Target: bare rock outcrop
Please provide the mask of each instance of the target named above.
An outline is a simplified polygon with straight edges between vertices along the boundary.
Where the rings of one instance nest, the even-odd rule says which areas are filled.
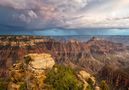
[[[14,64],[12,68],[10,68],[10,75],[11,81],[10,81],[8,86],[8,90],[20,90],[20,88],[24,88],[25,87],[29,89],[27,90],[42,90],[44,86],[44,83],[43,82],[45,78],[46,78],[45,73],[47,69],[51,69],[54,65],[55,64],[54,59],[50,56],[52,55],[44,53],[42,54],[30,54],[25,56],[25,58],[24,62],[19,63],[15,64]]]
[[[89,84],[90,83],[88,83],[90,79],[93,83],[91,84],[95,85],[96,82],[95,77],[94,77],[90,74],[85,71],[82,70],[80,71],[79,72],[77,75],[79,79],[83,82],[83,90],[87,90],[87,88]]]
[[[42,53],[44,54],[30,54],[25,56],[25,61],[28,66],[28,69],[33,70],[44,70],[51,69],[55,63],[55,62],[51,56],[52,55],[48,54]],[[27,62],[27,60],[28,60],[28,61]]]

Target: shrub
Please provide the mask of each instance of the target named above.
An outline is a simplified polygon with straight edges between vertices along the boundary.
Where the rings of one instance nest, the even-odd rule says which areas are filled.
[[[26,65],[27,63],[28,65],[31,60],[31,57],[27,56],[28,57],[24,57]]]
[[[48,86],[52,86],[48,88],[51,88],[51,90],[82,90],[81,83],[80,85],[78,84],[79,82],[76,76],[75,75],[74,71],[70,68],[68,67],[62,66],[57,66],[59,65],[55,66],[49,73],[48,71],[47,77],[45,81],[45,82]]]
[[[88,86],[89,89],[87,90],[93,90],[94,88],[94,83],[92,79],[90,77],[87,82],[88,82],[89,85]]]
[[[26,90],[27,86],[26,83],[24,83],[20,85],[20,90]]]
[[[100,87],[101,89],[102,90],[109,90],[109,87],[104,79],[103,81],[102,79]]]
[[[88,85],[86,89],[87,90],[94,90],[91,85]]]
[[[0,78],[0,90],[7,90],[7,82],[2,78]]]

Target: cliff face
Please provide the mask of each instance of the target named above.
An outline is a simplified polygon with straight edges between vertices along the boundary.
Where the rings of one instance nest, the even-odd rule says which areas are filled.
[[[71,68],[76,68],[83,69],[91,73],[95,73],[96,75],[100,70],[103,77],[104,76],[103,72],[102,72],[103,67],[106,65],[109,66],[115,66],[110,69],[117,69],[117,70],[125,68],[129,65],[129,48],[120,43],[116,43],[104,40],[97,38],[92,38],[87,42],[80,42],[75,40],[63,41],[57,41],[49,38],[43,37],[30,37],[26,36],[24,37],[18,36],[16,37],[3,37],[7,39],[5,40],[1,39],[2,41],[0,44],[0,63],[1,69],[0,67],[1,76],[6,76],[8,72],[8,70],[5,70],[9,67],[14,63],[20,60],[23,60],[24,56],[25,55],[31,53],[50,53],[54,59],[57,63],[62,64],[69,66],[73,67]],[[115,74],[119,72],[113,71],[112,76],[111,76],[107,74],[110,79],[112,78],[116,78]],[[110,73],[111,70],[103,70],[104,71],[106,71],[106,73]],[[125,76],[127,75],[125,74],[121,74]]]
[[[43,53],[44,54],[30,54],[26,56],[25,55],[25,59],[24,62],[15,64],[11,67],[13,68],[10,68],[9,74],[9,78],[11,79],[9,82],[8,86],[8,90],[21,90],[20,88],[24,88],[22,87],[27,88],[22,90],[26,90],[42,90],[42,89],[44,86],[44,79],[46,78],[45,74],[48,69],[52,69],[52,67],[53,67],[55,63],[52,57],[51,56],[51,55]]]
[[[9,67],[18,60],[23,60],[24,56],[25,55],[31,53],[45,53],[43,52],[51,53],[51,54],[56,61],[56,62],[61,63],[67,63],[67,64],[71,63],[76,66],[77,65],[80,67],[89,69],[89,71],[93,71],[94,72],[99,71],[101,67],[105,64],[116,64],[116,66],[120,66],[124,64],[127,64],[129,60],[124,60],[122,59],[126,59],[129,55],[128,51],[124,45],[103,40],[95,38],[93,38],[87,42],[81,42],[73,40],[67,41],[58,41],[51,39],[41,37],[37,39],[36,38],[28,37],[29,38],[25,37],[24,38],[19,36],[19,38],[17,38],[15,37],[16,40],[15,41],[11,41],[7,39],[9,41],[3,41],[0,45],[0,63],[1,69],[0,71],[2,71],[2,66],[4,69]],[[16,44],[12,45],[12,42],[14,43]],[[117,60],[112,60],[112,59],[116,59]]]
[[[107,66],[103,67],[103,68],[99,73],[101,79],[107,80],[108,83],[111,84],[112,89],[115,90],[120,90],[118,89],[123,90],[128,90],[129,84],[129,70],[128,72],[129,68],[118,69],[114,69],[114,66]]]

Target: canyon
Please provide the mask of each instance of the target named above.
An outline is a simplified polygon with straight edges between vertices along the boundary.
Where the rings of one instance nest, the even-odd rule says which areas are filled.
[[[41,54],[42,53],[49,53],[55,61],[58,64],[62,65],[69,66],[74,69],[87,71],[91,74],[95,75],[98,79],[98,83],[101,80],[106,80],[110,85],[111,83],[112,90],[128,90],[129,84],[129,46],[125,45],[123,44],[125,43],[116,43],[112,41],[99,38],[95,37],[93,37],[87,41],[81,42],[77,40],[73,39],[65,40],[58,40],[50,37],[36,36],[0,36],[0,76],[3,77],[8,77],[8,72],[9,74],[8,68],[9,68],[14,64],[17,62],[22,61],[25,57],[23,56],[33,53]]]

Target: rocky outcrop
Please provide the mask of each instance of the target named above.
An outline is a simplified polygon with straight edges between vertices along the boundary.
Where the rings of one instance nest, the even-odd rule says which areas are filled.
[[[100,87],[96,86],[95,89],[96,90],[101,90]]]
[[[90,78],[93,82],[94,85],[96,81],[94,77],[90,74],[85,71],[81,71],[79,72],[80,78],[81,76],[84,80],[88,81]]]
[[[93,86],[94,85],[95,85],[96,82],[95,77],[94,77],[90,74],[85,71],[82,70],[80,71],[79,72],[77,75],[79,79],[83,82],[83,90],[87,90],[87,88],[89,85],[89,80],[91,80]]]
[[[11,78],[11,82],[10,80],[8,87],[8,90],[22,90],[19,88],[27,88],[29,90],[42,90],[44,86],[44,83],[43,82],[46,76],[45,77],[45,72],[49,69],[51,69],[54,65],[55,63],[53,59],[50,54],[46,54],[45,53],[41,54],[30,54],[25,56],[25,58],[24,62],[20,63],[14,64],[12,68],[10,68],[10,74],[9,74],[10,76],[9,77]]]
[[[55,63],[55,62],[51,56],[52,55],[48,54],[42,53],[44,54],[30,54],[25,56],[25,62],[27,63],[28,62],[28,66],[32,71],[32,69],[37,70],[44,70],[51,69]],[[29,61],[27,61],[28,59]]]

